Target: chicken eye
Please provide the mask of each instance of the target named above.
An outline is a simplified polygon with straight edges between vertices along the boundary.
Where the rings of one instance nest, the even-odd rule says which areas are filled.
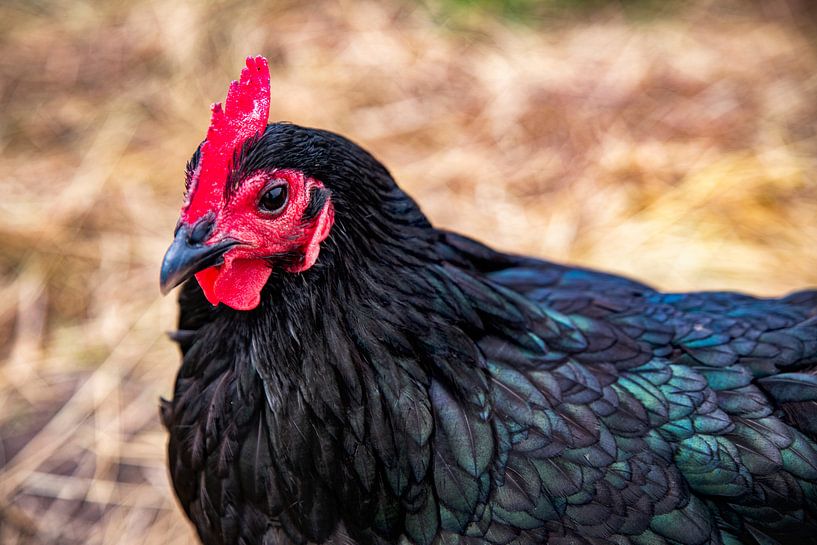
[[[266,190],[261,197],[258,205],[261,210],[268,213],[279,213],[287,203],[288,195],[288,186],[285,184],[272,187]]]

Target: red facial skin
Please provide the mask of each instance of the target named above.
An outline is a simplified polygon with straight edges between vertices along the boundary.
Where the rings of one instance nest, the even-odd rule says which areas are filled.
[[[270,257],[284,253],[294,252],[303,255],[301,260],[284,268],[292,273],[304,272],[316,262],[320,249],[320,245],[330,232],[334,217],[331,201],[327,201],[317,217],[304,221],[303,216],[309,202],[311,188],[322,187],[321,182],[294,170],[279,170],[271,172],[259,172],[242,181],[237,190],[216,210],[215,229],[206,244],[213,244],[230,238],[240,243],[224,254],[223,264],[200,271],[195,275],[209,302],[214,305],[223,303],[237,310],[251,310],[259,305],[261,292],[271,273]],[[272,214],[259,208],[259,199],[269,188],[280,183],[288,184],[288,200],[280,213]]]

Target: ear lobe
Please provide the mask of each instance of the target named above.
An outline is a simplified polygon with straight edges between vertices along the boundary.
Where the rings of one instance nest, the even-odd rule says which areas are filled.
[[[320,251],[320,245],[328,236],[334,221],[334,211],[330,200],[327,199],[314,224],[313,230],[307,242],[303,247],[303,258],[301,262],[294,265],[287,266],[286,271],[294,273],[300,273],[312,267],[317,259]]]

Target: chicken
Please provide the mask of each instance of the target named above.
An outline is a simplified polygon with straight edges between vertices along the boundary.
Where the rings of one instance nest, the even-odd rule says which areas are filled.
[[[187,166],[187,194],[174,240],[161,267],[163,291],[181,284],[178,341],[183,357],[172,401],[163,401],[162,416],[169,433],[169,467],[176,494],[204,544],[510,544],[757,545],[817,543],[817,291],[802,291],[777,300],[732,293],[665,294],[622,277],[498,252],[468,238],[434,228],[378,161],[351,141],[330,132],[269,121],[269,73],[265,59],[249,58],[240,80],[231,85],[224,108],[215,104],[207,136]]]

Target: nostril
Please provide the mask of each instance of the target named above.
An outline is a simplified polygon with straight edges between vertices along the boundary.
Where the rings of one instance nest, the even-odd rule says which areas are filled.
[[[213,230],[214,224],[214,219],[212,215],[208,214],[200,219],[195,225],[188,235],[188,242],[191,244],[200,244],[208,239]]]

